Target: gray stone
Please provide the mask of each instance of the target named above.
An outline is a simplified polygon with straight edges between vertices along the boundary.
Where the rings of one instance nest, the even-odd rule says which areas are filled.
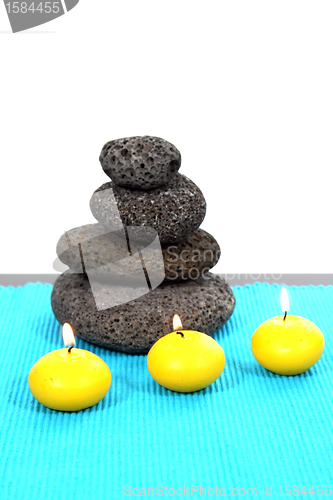
[[[95,191],[90,201],[90,208],[95,218],[101,223],[107,226],[114,227],[114,221],[120,216],[124,226],[140,226],[151,227],[157,231],[161,243],[174,243],[185,239],[194,233],[203,221],[206,210],[206,202],[200,189],[189,179],[185,175],[177,174],[173,180],[167,185],[148,191],[132,190],[120,187],[112,182],[106,183]],[[137,235],[138,240],[140,236],[140,230]],[[136,237],[133,231],[133,237]]]
[[[177,148],[170,143],[160,138],[148,136],[141,137],[137,136],[109,141],[103,147],[99,158],[104,171],[112,180],[116,184],[123,187],[147,190],[158,187],[171,181],[178,171],[181,164],[181,155]]]
[[[220,248],[214,237],[202,229],[198,229],[189,237],[185,240],[174,244],[163,244],[162,248],[165,271],[165,280],[183,280],[190,279],[195,280],[216,265],[220,257]]]
[[[130,240],[130,254],[124,232],[117,231],[109,233],[104,225],[96,223],[78,227],[66,232],[60,239],[57,245],[57,254],[62,262],[75,272],[81,272],[94,269],[96,276],[105,276],[105,274],[111,274],[120,280],[127,280],[131,281],[142,278],[142,266],[139,251],[145,250],[142,242]],[[157,247],[144,256],[145,265],[149,272],[156,275],[159,271],[161,250],[164,263],[165,275],[166,280],[173,280],[196,279],[203,273],[208,271],[218,262],[220,255],[220,248],[214,237],[200,228],[187,239],[174,244],[162,244],[161,249]],[[79,243],[83,249],[80,255]],[[122,262],[127,259],[125,268]]]
[[[62,262],[75,272],[83,272],[84,270],[97,269],[110,263],[117,262],[130,256],[126,240],[123,236],[124,231],[109,231],[101,224],[96,223],[78,227],[65,232],[61,237],[58,242],[56,250],[58,256]],[[79,245],[84,246],[84,256],[81,255]]]
[[[57,245],[57,253],[60,260],[74,271],[88,273],[90,282],[92,278],[98,281],[103,280],[109,282],[110,278],[127,286],[143,284],[147,286],[145,272],[148,273],[150,283],[153,288],[160,284],[165,278],[163,255],[156,231],[152,237],[147,237],[145,227],[136,228],[136,233],[140,230],[143,238],[138,242],[132,238],[132,227],[125,228],[121,231],[111,231],[101,224],[90,224],[67,231],[60,239]]]
[[[95,344],[118,351],[136,354],[145,354],[158,339],[173,330],[172,321],[174,314],[178,314],[181,318],[183,323],[183,329],[192,329],[211,335],[219,329],[230,318],[235,306],[235,301],[232,291],[224,279],[217,275],[209,274],[197,280],[190,280],[179,282],[165,282],[155,289],[144,295],[130,302],[102,311],[96,309],[95,301],[87,277],[83,274],[70,273],[66,272],[59,277],[55,283],[52,293],[51,302],[55,316],[61,324],[68,322],[72,325],[75,335]],[[99,292],[106,295],[113,294],[121,295],[124,291],[121,287],[116,287],[103,291],[103,283]]]

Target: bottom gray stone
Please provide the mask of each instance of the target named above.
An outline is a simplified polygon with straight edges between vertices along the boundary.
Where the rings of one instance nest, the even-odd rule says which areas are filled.
[[[101,311],[97,310],[88,279],[85,275],[66,272],[57,279],[54,285],[51,298],[52,308],[57,319],[61,324],[68,322],[73,328],[76,336],[100,346],[119,351],[134,354],[145,354],[159,338],[173,330],[172,321],[174,315],[178,314],[182,321],[184,330],[196,330],[212,336],[230,318],[235,306],[235,299],[231,289],[224,279],[209,272],[203,279],[176,282],[164,282],[156,288],[148,293],[132,301]],[[106,290],[106,295],[122,292],[116,285],[112,290]]]

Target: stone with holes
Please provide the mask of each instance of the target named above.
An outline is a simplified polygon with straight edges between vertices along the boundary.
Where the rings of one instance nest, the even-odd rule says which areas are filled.
[[[170,281],[175,280],[184,280],[189,279],[196,280],[216,265],[220,257],[220,248],[217,242],[213,236],[201,229],[199,229],[186,239],[174,244],[166,244],[162,245],[163,256],[165,271],[165,279]]]
[[[171,181],[178,171],[181,164],[181,155],[177,148],[169,142],[157,137],[147,136],[141,137],[137,136],[109,141],[103,147],[99,158],[104,171],[112,180],[117,185],[129,188],[146,190],[158,187]]]
[[[185,175],[177,174],[173,180],[167,185],[147,191],[128,189],[118,186],[113,182],[105,183],[93,193],[90,203],[91,210],[95,218],[101,223],[111,227],[119,212],[122,222],[126,226],[142,226],[151,227],[157,231],[161,243],[167,243],[178,242],[187,238],[197,230],[204,218],[206,210],[206,202],[200,189],[189,179]],[[140,238],[140,230],[136,238]]]
[[[97,311],[95,301],[87,277],[83,274],[70,273],[66,272],[57,279],[52,292],[51,303],[55,316],[61,324],[68,322],[72,325],[76,336],[100,346],[123,352],[135,354],[145,354],[159,338],[173,330],[172,323],[173,314],[177,314],[181,317],[184,329],[192,329],[211,335],[224,325],[231,315],[235,306],[235,299],[232,291],[224,279],[217,275],[209,273],[203,278],[178,282],[164,282],[156,288],[136,299],[109,309]],[[99,295],[114,293],[119,298],[124,292],[121,287],[116,287],[112,290],[104,290],[101,282]]]
[[[96,275],[103,276],[110,274],[119,279],[132,281],[141,278],[141,261],[138,252],[144,250],[143,242],[131,240],[130,245],[131,253],[130,255],[124,233],[120,231],[109,232],[105,226],[97,223],[83,226],[69,230],[61,237],[57,245],[57,254],[62,262],[75,272],[83,272],[82,260],[78,244],[83,244],[83,249],[84,271],[94,269]],[[160,252],[162,252],[165,272],[165,280],[173,280],[196,279],[210,269],[218,262],[220,255],[220,248],[213,236],[199,228],[187,239],[175,244],[164,244],[160,247],[152,248],[151,252],[145,254],[145,264],[149,273],[158,274],[160,263]],[[122,264],[123,259],[127,259],[126,269]]]

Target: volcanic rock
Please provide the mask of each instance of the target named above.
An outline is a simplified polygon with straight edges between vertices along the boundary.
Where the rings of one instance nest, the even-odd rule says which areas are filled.
[[[107,226],[114,227],[114,221],[120,218],[124,226],[139,226],[150,227],[157,231],[161,243],[171,243],[178,242],[187,238],[197,230],[204,218],[206,210],[206,202],[200,189],[189,179],[178,173],[169,184],[149,191],[131,190],[117,186],[114,182],[105,183],[93,193],[90,203],[91,210],[95,218],[101,223]],[[140,238],[140,230],[136,236],[133,231],[133,237]]]
[[[94,268],[96,275],[103,276],[111,274],[121,280],[131,281],[142,277],[142,264],[139,251],[144,251],[143,243],[128,237],[131,253],[129,250],[125,235],[122,231],[109,232],[105,226],[97,223],[83,226],[69,230],[61,237],[57,245],[57,254],[62,262],[75,272],[85,272]],[[172,280],[196,279],[211,268],[218,262],[220,255],[220,248],[214,237],[200,228],[187,239],[175,244],[165,244],[155,247],[149,252],[144,254],[144,262],[148,272],[156,274],[160,272],[161,251],[164,264],[165,280]],[[122,263],[126,259],[126,268]]]
[[[173,244],[163,244],[162,248],[165,271],[165,280],[176,280],[197,279],[216,265],[220,257],[220,248],[214,237],[202,229],[198,229],[188,238],[180,242]]]
[[[99,158],[104,171],[112,180],[116,184],[123,187],[146,190],[158,187],[171,181],[178,171],[181,164],[181,155],[177,148],[167,141],[158,137],[145,136],[141,137],[137,136],[109,141],[103,147]]]
[[[102,311],[97,310],[94,298],[86,275],[66,272],[57,278],[52,292],[51,301],[54,314],[61,324],[67,322],[72,325],[75,335],[95,344],[118,351],[135,354],[142,354],[147,353],[153,344],[161,337],[173,330],[172,321],[174,314],[178,314],[181,318],[183,323],[183,329],[192,329],[211,335],[224,325],[234,311],[235,301],[232,291],[224,279],[219,276],[209,273],[197,280],[188,280],[180,282],[164,282],[156,288],[136,299]],[[121,287],[117,286],[103,290],[102,282],[98,293],[107,297],[113,294],[119,298],[122,293]]]

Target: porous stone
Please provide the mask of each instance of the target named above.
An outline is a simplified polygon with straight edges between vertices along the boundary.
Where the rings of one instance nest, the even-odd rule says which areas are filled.
[[[180,241],[185,239],[198,229],[204,218],[206,210],[206,202],[200,189],[189,179],[185,175],[177,174],[169,184],[149,191],[131,190],[118,186],[113,182],[105,183],[94,192],[90,201],[90,207],[94,216],[98,221],[107,226],[112,226],[115,220],[119,218],[119,213],[122,223],[126,226],[140,226],[151,227],[157,231],[161,243],[171,243]],[[140,239],[140,230],[136,237]]]
[[[130,254],[124,233],[119,231],[109,232],[105,226],[97,223],[83,226],[69,230],[61,237],[57,245],[57,254],[62,262],[75,272],[83,272],[94,268],[96,277],[111,274],[120,280],[142,279],[142,266],[139,251],[145,250],[142,242],[130,240]],[[159,271],[161,251],[164,264],[165,280],[173,280],[196,279],[211,268],[218,262],[220,255],[220,248],[214,237],[202,229],[198,229],[187,239],[175,244],[164,244],[159,247],[154,248],[149,253],[145,253],[144,258],[145,265],[149,273],[156,275]],[[128,258],[125,269],[122,261]],[[80,254],[79,243],[82,247]]]
[[[220,257],[220,248],[214,237],[202,229],[198,229],[191,236],[184,240],[175,244],[166,244],[162,245],[163,256],[165,269],[165,280],[184,280],[189,279],[196,280],[216,265]]]
[[[82,226],[67,231],[62,235],[57,244],[56,251],[59,259],[71,269],[77,272],[83,272],[86,270],[97,269],[108,264],[122,260],[130,256],[125,235],[123,231],[110,231],[101,224],[96,223]],[[81,244],[81,251],[79,246]],[[84,250],[82,252],[82,245]]]
[[[84,274],[70,273],[66,272],[57,279],[52,292],[51,303],[55,316],[61,324],[68,322],[72,325],[76,336],[100,346],[123,352],[135,354],[145,354],[158,339],[173,330],[172,321],[174,314],[178,314],[181,318],[183,323],[183,329],[192,329],[211,335],[219,329],[230,318],[235,306],[235,300],[232,291],[224,279],[219,276],[209,273],[204,277],[197,280],[189,280],[181,282],[165,282],[150,292],[130,302],[100,311],[96,309],[95,301],[87,278]],[[113,291],[109,289],[104,291],[106,295],[111,293],[118,294],[122,291],[115,287]],[[103,294],[103,283],[99,292]]]
[[[103,147],[100,156],[100,162],[104,171],[117,185],[129,188],[142,189],[146,190],[158,187],[171,181],[178,171],[181,164],[181,155],[177,148],[169,142],[157,137],[147,136],[137,136],[133,137],[125,138],[109,141]]]
[[[60,260],[75,272],[88,273],[90,278],[93,276],[99,280],[103,278],[105,281],[116,280],[128,285],[133,283],[137,285],[143,282],[147,285],[144,268],[148,274],[151,283],[157,285],[162,282],[165,276],[162,250],[156,232],[150,237],[145,236],[145,227],[136,228],[136,234],[139,229],[143,234],[141,242],[133,240],[131,227],[115,231],[111,231],[101,224],[90,224],[67,231],[60,239],[57,245],[57,253]]]

